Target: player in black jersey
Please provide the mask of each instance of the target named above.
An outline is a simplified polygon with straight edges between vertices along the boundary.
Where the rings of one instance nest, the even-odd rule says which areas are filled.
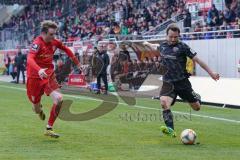
[[[177,96],[188,102],[193,109],[197,111],[200,110],[201,104],[200,95],[194,92],[191,85],[190,81],[188,80],[189,76],[187,72],[186,67],[187,57],[191,58],[194,62],[198,64],[216,81],[220,78],[219,74],[212,71],[208,66],[208,65],[198,58],[197,53],[194,51],[187,45],[179,40],[180,30],[177,26],[173,24],[167,28],[167,37],[166,41],[160,44],[152,44],[148,42],[144,42],[143,44],[148,46],[159,50],[161,55],[161,64],[167,68],[167,71],[165,75],[163,75],[163,79],[164,83],[160,92],[160,99],[161,105],[163,109],[163,118],[166,125],[161,127],[161,131],[165,134],[175,137],[176,135],[175,130],[174,132],[173,116],[171,111],[170,106],[174,104]],[[172,88],[168,86],[171,84]]]

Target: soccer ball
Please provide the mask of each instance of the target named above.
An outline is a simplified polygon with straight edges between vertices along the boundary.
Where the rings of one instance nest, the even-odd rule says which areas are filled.
[[[187,129],[183,130],[180,136],[181,140],[183,144],[190,145],[194,144],[195,140],[196,140],[197,136],[194,130],[190,129]]]

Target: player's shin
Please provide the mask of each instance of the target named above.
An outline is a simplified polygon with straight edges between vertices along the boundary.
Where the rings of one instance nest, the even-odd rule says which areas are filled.
[[[166,109],[168,110],[163,110],[163,118],[166,125],[168,127],[172,128],[174,131],[173,117],[173,115],[170,109]]]
[[[55,121],[58,116],[59,113],[62,106],[62,101],[59,101],[58,104],[53,104],[50,114],[50,116],[48,122],[47,128],[52,128]]]
[[[50,114],[50,116],[48,122],[47,129],[52,129],[54,123],[57,117],[56,111],[55,113],[56,107],[58,105],[54,104],[53,104]]]
[[[47,126],[46,125],[46,130],[44,134],[46,136],[48,136],[54,138],[59,138],[57,137],[61,136],[53,131],[53,126],[56,119],[58,115],[58,113],[56,113],[57,104],[53,104],[50,114],[50,115]]]
[[[42,120],[45,120],[45,115],[42,109],[42,105],[39,103],[35,104],[33,104],[33,109],[32,107],[33,111],[34,112],[40,116],[38,117]]]

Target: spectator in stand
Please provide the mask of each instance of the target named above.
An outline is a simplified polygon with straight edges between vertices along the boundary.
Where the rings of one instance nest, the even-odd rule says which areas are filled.
[[[140,60],[138,60],[137,63],[141,72],[144,71],[145,67],[145,64]]]
[[[9,67],[9,73],[12,77],[13,81],[10,82],[12,83],[16,83],[15,79],[17,75],[16,68],[13,60],[12,59]]]
[[[150,70],[151,72],[152,67],[153,69],[154,64],[151,58],[149,58],[147,67],[149,72]]]
[[[218,11],[215,6],[215,5],[214,3],[209,11],[208,10],[207,21],[208,25],[213,26],[215,26],[219,24],[219,15]]]
[[[104,94],[107,94],[108,88],[107,72],[107,68],[109,64],[109,57],[107,53],[106,54],[107,50],[107,46],[104,44],[99,44],[98,52],[99,51],[96,56],[98,60],[100,60],[102,63],[102,67],[100,71],[97,76],[97,83],[98,89],[97,94],[100,94],[101,88],[101,78],[103,81],[105,86],[105,90]]]
[[[10,62],[11,64],[11,59],[9,55],[7,53],[6,56],[4,60],[5,65],[7,72],[6,72],[8,76],[10,74],[9,70]]]
[[[154,56],[153,59],[153,63],[157,62],[158,61],[158,57],[156,56]]]
[[[122,50],[119,52],[120,56],[124,58],[125,59],[127,59],[127,61],[130,61],[130,54],[126,47],[126,45],[122,45],[121,48]]]
[[[222,25],[224,20],[224,16],[222,11],[219,11],[219,21],[218,26],[221,26]]]
[[[128,29],[126,25],[124,24],[122,24],[121,29],[121,35],[128,35],[129,31],[128,33]]]
[[[227,23],[230,23],[235,21],[236,15],[236,14],[232,9],[226,8],[226,10],[224,12],[224,17]]]
[[[118,62],[118,54],[114,54],[110,62],[111,62],[111,64],[110,73],[112,82],[115,82],[115,77],[118,72],[119,63]]]
[[[237,17],[236,20],[235,25],[236,23],[235,29],[240,29],[240,17]],[[240,31],[235,31],[234,33],[234,37],[237,38],[239,38],[240,36]]]
[[[114,0],[116,1],[105,0],[99,1],[97,6],[92,0],[81,1],[79,0],[71,1],[71,3],[62,3],[62,1],[55,1],[51,3],[47,0],[40,1],[34,1],[31,5],[25,4],[26,6],[23,15],[14,17],[11,20],[8,24],[4,24],[5,28],[13,27],[16,33],[21,35],[21,39],[26,43],[31,41],[33,37],[30,35],[38,34],[40,21],[44,19],[52,19],[53,17],[59,21],[61,39],[72,41],[80,38],[83,39],[90,39],[94,35],[103,35],[109,34],[110,28],[114,28],[114,24],[117,23],[120,29],[117,33],[123,35],[132,34],[137,35],[144,31],[147,31],[152,28],[165,21],[172,16],[182,13],[184,6],[183,0],[171,0],[171,4],[167,0],[161,1],[153,1],[147,0],[143,1],[129,0]],[[112,16],[114,12],[118,16]],[[102,26],[98,26],[101,22]],[[85,8],[84,11],[80,9]],[[167,12],[170,11],[171,15]]]
[[[135,58],[133,61],[133,67],[132,65],[133,70],[132,68],[133,72],[141,71],[140,70],[140,68],[138,64],[137,65],[137,60]]]
[[[185,32],[189,32],[189,31],[191,27],[191,14],[188,9],[186,11],[185,9],[184,16],[184,24]]]

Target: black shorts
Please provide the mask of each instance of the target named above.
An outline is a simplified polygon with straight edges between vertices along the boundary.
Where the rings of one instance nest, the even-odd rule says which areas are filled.
[[[194,96],[194,92],[191,85],[190,81],[187,78],[182,80],[174,82],[164,82],[162,88],[160,92],[160,97],[163,96],[168,96],[174,99],[171,105],[173,105],[175,102],[178,95],[183,101],[186,101],[190,103],[194,103],[198,101],[198,99]]]

